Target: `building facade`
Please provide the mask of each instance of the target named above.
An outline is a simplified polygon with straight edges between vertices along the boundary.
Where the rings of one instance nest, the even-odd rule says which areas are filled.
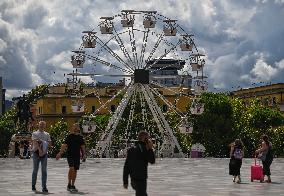
[[[264,106],[278,107],[283,114],[284,114],[284,83],[278,83],[276,84],[271,84],[252,88],[242,89],[235,91],[231,92],[231,96],[242,98],[245,104],[249,104],[252,98],[253,99],[258,98]]]
[[[149,70],[150,70],[153,82],[154,82],[167,87],[177,87],[182,85],[182,86],[187,88],[191,88],[192,82],[192,76],[187,73],[187,72],[180,75],[177,73],[184,68],[185,62],[184,60],[166,59],[162,59],[158,60],[155,64],[156,59],[147,62],[148,67],[149,66],[153,63],[155,65],[151,66]]]
[[[112,87],[104,88],[95,86],[91,87],[86,87],[83,89],[86,95],[81,97],[79,96],[72,96],[65,94],[67,86],[63,85],[58,85],[56,86],[51,86],[48,94],[41,98],[37,100],[33,107],[34,111],[33,111],[36,121],[43,120],[47,122],[47,126],[48,128],[53,125],[57,122],[63,119],[70,125],[78,121],[82,116],[91,114],[95,112],[98,114],[105,114],[109,113],[114,112],[120,103],[122,97],[120,96],[110,101],[111,98],[120,90],[125,86],[118,85],[113,85]],[[165,89],[161,88],[157,88],[159,93],[161,94],[177,108],[180,112],[187,113],[188,105],[191,101],[191,96],[188,96],[188,93],[183,94],[178,92],[178,88]],[[161,99],[157,97],[157,101],[161,108],[163,112],[167,112],[169,108]],[[78,111],[74,111],[74,104],[79,103],[78,102],[82,103],[82,107]],[[106,105],[103,108],[102,105]]]
[[[115,84],[97,82],[96,84],[84,84],[79,87],[73,80],[68,79],[66,84],[60,84],[49,87],[49,93],[45,96],[37,101],[34,106],[35,110],[35,117],[37,121],[44,120],[47,122],[47,128],[54,124],[59,120],[63,119],[70,125],[78,121],[82,116],[94,113],[99,114],[105,114],[114,112],[120,103],[123,95],[121,95],[116,98],[109,101],[112,97],[125,87],[125,80],[122,80]],[[164,97],[177,109],[181,112],[187,113],[189,103],[190,103],[193,96],[191,90],[192,78],[190,74],[180,75],[178,73],[184,66],[186,61],[170,59],[161,59],[157,61],[153,60],[146,63],[149,67],[149,73],[150,81],[154,82],[150,85],[156,89],[158,93]],[[156,95],[156,99],[163,112],[169,111],[170,109],[158,95]],[[74,91],[78,92],[76,94],[74,96]],[[151,66],[154,62],[156,65]]]

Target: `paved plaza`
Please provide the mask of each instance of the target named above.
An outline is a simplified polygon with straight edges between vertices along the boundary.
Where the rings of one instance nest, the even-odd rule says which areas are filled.
[[[244,159],[242,170],[242,184],[233,184],[231,176],[228,175],[228,159],[208,159],[157,159],[157,163],[149,167],[148,194],[151,196],[187,196],[192,195],[201,196],[214,195],[222,196],[251,195],[255,196],[262,195],[268,196],[273,195],[277,196],[284,195],[284,159],[275,159],[272,165],[272,177],[273,183],[269,184],[256,182],[250,182],[250,166],[254,160],[250,159]],[[134,191],[130,188],[126,190],[122,188],[122,172],[124,159],[87,159],[87,161],[81,165],[76,185],[79,190],[78,195],[113,196],[123,196],[134,195]],[[31,189],[32,160],[15,159],[0,159],[0,196],[17,195],[30,195],[43,194],[39,192],[33,193]],[[72,195],[66,190],[67,182],[67,164],[65,159],[57,161],[53,159],[48,159],[48,187],[50,195]],[[37,190],[41,190],[41,173],[39,170]]]

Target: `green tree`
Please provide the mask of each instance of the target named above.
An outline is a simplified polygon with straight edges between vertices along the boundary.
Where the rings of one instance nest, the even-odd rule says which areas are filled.
[[[8,153],[8,149],[10,140],[12,136],[12,135],[16,133],[15,124],[15,118],[16,110],[14,106],[12,109],[11,109],[3,115],[0,119],[0,157],[7,157]]]
[[[51,126],[50,131],[50,135],[52,142],[52,146],[49,150],[49,154],[51,157],[55,157],[57,153],[58,153],[61,147],[61,146],[68,134],[68,126],[66,121],[60,120],[53,126]]]
[[[206,150],[206,154],[209,156],[220,157],[225,157],[228,153],[228,144],[231,142],[233,133],[232,121],[233,113],[233,109],[230,103],[230,99],[227,95],[223,94],[208,93],[204,93],[201,97],[201,102],[205,104],[205,108],[203,114],[196,116],[192,116],[194,123],[194,127],[192,135],[193,144],[198,142],[201,143],[205,146]]]

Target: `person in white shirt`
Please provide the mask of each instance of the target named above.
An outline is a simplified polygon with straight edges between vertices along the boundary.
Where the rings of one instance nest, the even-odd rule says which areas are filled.
[[[51,141],[49,133],[45,132],[46,125],[46,121],[40,121],[38,125],[38,130],[32,133],[32,141],[33,163],[32,182],[32,190],[36,192],[36,187],[37,175],[39,167],[39,163],[41,163],[42,181],[42,192],[47,193],[48,191],[47,186],[46,188],[47,176],[47,157],[48,145]]]

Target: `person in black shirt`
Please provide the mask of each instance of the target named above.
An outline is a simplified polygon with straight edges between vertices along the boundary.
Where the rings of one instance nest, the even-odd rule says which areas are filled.
[[[123,171],[123,185],[126,190],[128,187],[128,177],[130,174],[132,188],[136,191],[136,196],[147,196],[147,181],[148,173],[147,171],[148,163],[154,164],[155,162],[155,156],[153,150],[153,143],[149,136],[149,134],[145,131],[141,131],[138,135],[138,141],[136,145],[137,146],[132,147],[127,151],[127,155]]]
[[[85,143],[83,138],[79,133],[80,129],[79,124],[75,123],[72,127],[70,131],[70,133],[66,138],[64,142],[61,147],[60,152],[56,155],[56,160],[60,159],[60,158],[66,149],[67,149],[67,159],[69,167],[68,178],[68,183],[67,190],[72,192],[76,192],[78,191],[75,187],[75,182],[77,174],[77,170],[79,170],[80,164],[80,153],[82,149],[83,158],[83,162],[86,159],[85,154]]]

